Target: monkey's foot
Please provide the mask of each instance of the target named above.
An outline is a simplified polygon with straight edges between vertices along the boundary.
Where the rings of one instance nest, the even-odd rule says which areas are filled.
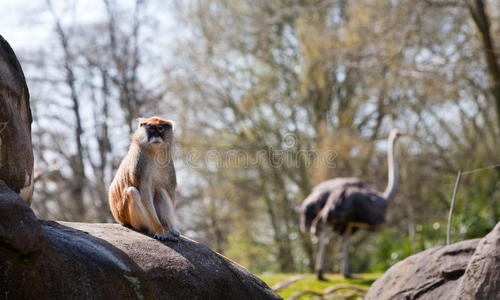
[[[176,229],[171,229],[170,232],[174,237],[179,237],[180,235],[180,231]]]
[[[178,242],[179,240],[179,238],[174,236],[170,234],[166,235],[154,234],[154,238],[159,240],[161,241],[165,241]]]

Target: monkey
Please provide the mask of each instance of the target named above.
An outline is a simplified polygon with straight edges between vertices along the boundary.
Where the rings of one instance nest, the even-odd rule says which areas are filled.
[[[148,118],[138,118],[138,128],[130,136],[130,146],[118,169],[109,189],[109,203],[113,217],[118,222],[139,231],[146,231],[156,239],[174,241],[178,241],[180,233],[177,227],[177,222],[174,209],[175,199],[175,191],[177,187],[176,175],[172,157],[173,135],[174,125],[172,121],[156,117]]]

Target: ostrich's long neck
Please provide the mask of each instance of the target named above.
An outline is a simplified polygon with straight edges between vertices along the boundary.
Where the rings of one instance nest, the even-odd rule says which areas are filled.
[[[395,143],[395,138],[391,138],[389,141],[388,146],[388,184],[383,194],[384,197],[387,201],[392,199],[394,196],[398,185],[398,181],[395,164],[395,157],[394,153]]]

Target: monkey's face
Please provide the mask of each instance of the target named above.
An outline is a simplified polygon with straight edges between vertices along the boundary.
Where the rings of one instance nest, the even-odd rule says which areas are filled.
[[[169,120],[165,120],[157,117],[153,117],[145,120],[144,118],[139,119],[139,126],[138,133],[142,136],[141,140],[142,144],[146,144],[155,147],[162,145],[171,141],[173,134],[173,123]]]
[[[145,129],[147,137],[147,140],[149,144],[156,145],[162,144],[166,142],[168,137],[172,134],[171,133],[172,128],[170,124],[164,123],[166,124],[162,124],[154,125],[149,123],[145,123],[140,125],[145,128]]]

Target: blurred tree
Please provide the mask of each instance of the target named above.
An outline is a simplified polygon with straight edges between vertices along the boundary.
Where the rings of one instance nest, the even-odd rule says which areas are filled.
[[[80,24],[74,14],[79,3],[75,1],[55,4],[47,0],[47,7],[54,22],[54,34],[58,43],[50,44],[53,49],[42,49],[32,63],[46,65],[45,74],[38,79],[35,88],[33,105],[37,115],[35,135],[39,169],[42,170],[37,191],[39,200],[34,205],[40,217],[73,220],[111,221],[112,217],[108,208],[107,189],[128,143],[126,136],[133,130],[135,118],[146,112],[150,113],[166,91],[155,88],[149,76],[139,76],[139,69],[150,62],[140,59],[149,54],[142,42],[147,37],[139,30],[150,25],[143,13],[143,1],[138,1],[126,11],[113,1],[102,1],[103,18],[89,24]],[[51,90],[51,99],[49,103],[40,93],[42,89]],[[43,173],[46,168],[60,170],[56,173]],[[127,23],[130,15],[133,23]],[[72,115],[65,113],[69,109]]]
[[[472,168],[494,163],[498,146],[498,127],[491,127],[497,117],[489,107],[494,100],[481,78],[487,78],[491,67],[482,63],[482,44],[474,32],[471,12],[485,9],[478,1],[472,6],[444,2],[382,1],[230,1],[185,1],[179,8],[183,26],[190,31],[178,48],[179,70],[169,80],[171,92],[188,103],[184,112],[193,121],[185,125],[182,143],[185,150],[202,148],[205,154],[209,151],[242,150],[253,159],[263,150],[266,154],[259,164],[243,167],[200,168],[201,177],[211,181],[210,186],[218,191],[237,189],[245,201],[256,201],[255,208],[249,209],[232,196],[216,201],[227,201],[236,213],[225,221],[235,225],[242,218],[260,234],[265,225],[270,229],[269,237],[253,236],[256,247],[263,247],[257,240],[272,241],[272,253],[255,261],[242,259],[260,265],[263,259],[280,271],[301,270],[307,265],[311,270],[314,252],[308,235],[303,236],[297,229],[297,207],[315,184],[335,176],[358,176],[382,188],[386,180],[384,147],[379,147],[377,141],[386,135],[391,126],[398,126],[411,134],[400,150],[402,178],[399,196],[390,205],[386,230],[379,236],[358,236],[359,240],[369,238],[375,246],[387,242],[389,251],[374,258],[369,256],[370,245],[356,251],[363,259],[356,264],[359,268],[378,264],[384,267],[405,256],[442,241],[438,234],[429,235],[430,244],[419,243],[422,223],[430,224],[432,232],[443,233],[440,223],[445,220],[449,196],[457,169]],[[273,163],[272,155],[293,157],[308,152],[316,155],[302,156],[295,164]],[[321,161],[330,149],[335,151],[335,168]],[[231,249],[238,231],[234,231],[224,244]],[[495,204],[496,186],[484,197]],[[498,218],[491,217],[484,221],[490,229]],[[479,210],[484,203],[475,203],[469,213]],[[397,249],[402,242],[409,246],[400,254]],[[256,218],[255,210],[266,214],[265,219]],[[496,178],[488,175],[488,182],[495,186]]]
[[[188,236],[198,239],[255,271],[312,271],[316,246],[309,235],[299,232],[297,207],[317,183],[336,176],[358,176],[381,191],[386,183],[385,137],[393,126],[408,133],[398,150],[401,183],[398,194],[388,209],[386,223],[377,234],[356,234],[350,251],[355,251],[354,271],[382,270],[411,253],[444,243],[444,225],[457,170],[473,169],[499,163],[500,127],[498,40],[500,33],[500,6],[496,1],[324,0],[215,0],[175,2],[178,31],[174,40],[160,41],[167,32],[153,22],[165,18],[164,3],[103,1],[92,21],[78,19],[75,12],[81,1],[47,3],[56,28],[50,42],[21,59],[27,73],[33,100],[35,153],[41,173],[33,206],[41,217],[74,220],[111,221],[107,205],[107,187],[126,148],[134,118],[144,114],[163,114],[177,121],[178,159],[181,198],[178,202]],[[464,176],[459,195],[452,234],[453,240],[482,236],[500,219],[498,172],[485,171]],[[338,270],[338,256],[330,256],[332,271]],[[329,245],[332,254],[339,244],[334,242]]]

